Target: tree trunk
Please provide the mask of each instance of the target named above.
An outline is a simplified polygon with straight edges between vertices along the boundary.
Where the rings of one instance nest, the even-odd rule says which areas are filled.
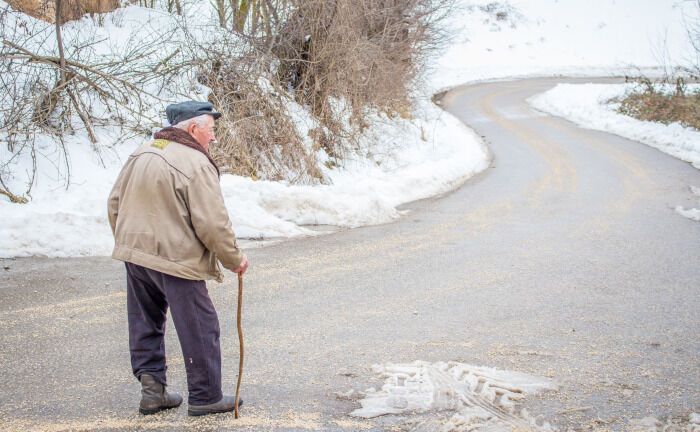
[[[234,30],[240,33],[244,32],[246,22],[248,15],[250,7],[250,2],[247,0],[240,0],[239,6],[234,15],[234,26],[235,24]]]
[[[224,0],[216,0],[215,6],[218,14],[219,22],[220,27],[225,28],[226,28],[227,24],[226,19],[226,5]]]

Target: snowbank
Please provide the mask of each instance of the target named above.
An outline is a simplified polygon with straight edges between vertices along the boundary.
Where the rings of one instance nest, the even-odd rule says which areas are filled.
[[[375,124],[363,138],[368,153],[359,153],[344,162],[344,167],[323,170],[333,184],[310,186],[289,185],[279,182],[264,182],[236,176],[223,176],[222,189],[231,207],[234,224],[245,237],[302,235],[310,233],[302,226],[319,224],[352,227],[389,222],[400,215],[396,207],[404,203],[449,191],[475,173],[486,168],[488,164],[488,153],[478,137],[458,120],[426,101],[419,109],[414,120],[390,119],[378,117]],[[271,223],[266,228],[260,225],[260,216]]]
[[[584,127],[609,132],[644,143],[675,157],[691,163],[700,170],[700,131],[675,123],[667,125],[655,122],[642,121],[616,112],[619,103],[609,102],[615,98],[620,98],[637,88],[638,84],[560,84],[545,93],[532,97],[529,101],[534,108],[559,116],[564,117]]]
[[[416,108],[415,120],[377,118],[377,124],[365,134],[363,148],[372,149],[373,154],[359,153],[341,168],[325,169],[332,185],[300,186],[281,182],[255,181],[240,176],[224,175],[221,180],[222,189],[236,233],[242,238],[292,237],[315,234],[303,225],[322,224],[351,227],[388,222],[399,216],[397,205],[448,191],[488,165],[488,153],[478,137],[452,116],[427,102]],[[142,141],[133,140],[101,155],[106,167],[102,167],[96,154],[85,149],[86,143],[77,138],[66,142],[71,166],[76,167],[71,174],[71,184],[67,190],[59,185],[66,168],[52,166],[51,157],[38,158],[40,176],[32,192],[32,200],[27,204],[13,204],[5,199],[0,200],[0,257],[27,256],[35,255],[57,257],[107,255],[111,253],[113,242],[106,215],[106,198],[126,156]],[[49,155],[58,150],[53,142],[48,141],[39,146]]]

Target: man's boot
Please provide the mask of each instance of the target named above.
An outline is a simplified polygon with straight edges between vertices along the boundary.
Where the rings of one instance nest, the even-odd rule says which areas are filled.
[[[165,388],[166,386],[155,380],[150,374],[142,374],[140,377],[142,398],[140,402],[139,412],[144,415],[154,414],[160,411],[180,406],[183,400],[179,394],[175,393],[168,393]]]
[[[224,395],[220,401],[212,404],[204,405],[189,405],[188,410],[188,416],[199,416],[211,414],[222,413],[234,411],[235,405],[235,397]],[[239,398],[239,401],[238,408],[243,404],[243,400]]]

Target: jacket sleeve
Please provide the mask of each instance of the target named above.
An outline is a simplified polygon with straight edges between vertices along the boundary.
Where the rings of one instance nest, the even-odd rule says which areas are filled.
[[[243,258],[243,254],[238,247],[230,219],[225,205],[220,186],[219,178],[213,166],[205,166],[191,180],[187,189],[187,200],[192,224],[196,234],[205,247],[215,254],[224,267],[232,271],[239,267]]]
[[[116,235],[116,226],[118,214],[122,179],[124,170],[123,168],[118,176],[108,198],[108,217],[112,232],[114,237]]]

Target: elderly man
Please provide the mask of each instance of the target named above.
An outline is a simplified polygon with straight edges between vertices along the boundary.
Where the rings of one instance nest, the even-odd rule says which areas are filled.
[[[109,197],[108,214],[115,241],[112,257],[125,262],[127,279],[127,302],[130,352],[133,372],[142,385],[139,411],[143,414],[151,414],[181,405],[182,396],[166,391],[166,363],[164,341],[166,313],[169,306],[183,353],[188,385],[188,415],[198,415],[234,411],[234,397],[222,395],[221,372],[220,332],[217,314],[207,291],[205,279],[223,280],[218,261],[232,272],[245,273],[249,263],[238,247],[221,192],[218,168],[208,152],[209,145],[215,140],[214,121],[221,116],[208,102],[189,101],[168,106],[166,113],[171,126],[156,133],[153,140],[144,144],[130,156],[118,177]]]

